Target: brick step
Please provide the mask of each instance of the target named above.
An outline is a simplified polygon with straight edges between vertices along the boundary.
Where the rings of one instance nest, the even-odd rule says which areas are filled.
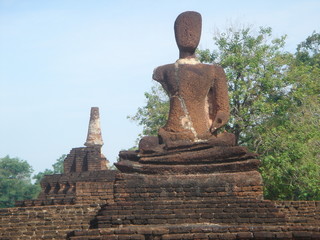
[[[133,201],[136,205],[150,205],[161,204],[159,205],[166,204],[173,204],[177,205],[182,204],[188,204],[188,203],[192,204],[196,203],[201,204],[223,204],[225,205],[230,204],[235,204],[243,206],[246,206],[251,204],[253,206],[259,204],[259,206],[267,206],[274,205],[274,202],[273,202],[269,200],[263,200],[245,199],[241,198],[239,199],[235,198],[223,199],[224,200],[211,198],[212,199],[204,199],[202,198],[190,200],[189,198],[187,199],[170,199],[166,200],[160,199],[149,199],[148,203],[143,200],[134,200],[133,198],[131,202],[119,201],[114,203],[117,205],[132,205]]]
[[[109,227],[123,225],[167,224],[186,223],[223,223],[242,224],[246,223],[251,224],[271,224],[278,225],[285,222],[285,216],[276,208],[272,202],[268,201],[232,201],[226,202],[213,200],[193,201],[183,201],[179,200],[163,201],[158,200],[156,201],[142,202],[138,201],[126,202],[119,202],[113,205],[106,206],[100,210],[95,220],[96,224],[95,227]]]
[[[56,196],[50,196],[52,199],[31,200],[27,200],[17,201],[15,204],[16,207],[26,207],[39,206],[58,205],[64,205],[68,204],[70,205],[75,204],[76,201],[74,197]]]
[[[46,225],[30,226],[26,226],[26,225],[22,227],[20,225],[20,229],[18,226],[12,227],[11,228],[6,230],[8,232],[20,232],[37,231],[45,231],[63,229],[71,229],[75,227],[76,226],[80,226],[83,224],[71,223],[66,223],[63,225],[59,225],[61,226],[55,225]],[[1,230],[2,230],[6,228],[2,227]]]
[[[175,239],[320,239],[320,228],[318,227],[304,226],[306,227],[297,226],[293,227],[289,226],[260,226],[250,225],[252,226],[240,225],[235,226],[233,225],[225,226],[214,224],[180,224],[178,225],[163,225],[159,226],[155,225],[143,226],[132,226],[115,228],[101,229],[94,229],[72,232],[69,239],[73,240],[106,239],[116,239],[120,240],[139,239],[164,239],[168,240]]]
[[[34,239],[66,239],[66,238],[68,234],[76,229],[88,229],[90,228],[85,228],[81,225],[69,225],[68,227],[62,228],[64,227],[58,228],[46,229],[38,228],[27,230],[24,231],[17,228],[12,229],[12,231],[5,230],[4,234],[2,234],[3,232],[1,229],[0,233],[0,238],[1,240],[6,239],[27,239],[27,237],[31,237]]]
[[[230,214],[221,216],[222,215],[211,215],[207,213],[198,215],[194,214],[179,214],[165,215],[161,216],[149,215],[140,216],[142,215],[121,215],[109,217],[97,217],[97,225],[99,228],[112,227],[123,225],[135,225],[158,224],[171,224],[194,223],[207,223],[226,224],[228,223],[237,225],[238,224],[256,224],[279,225],[285,223],[285,218],[282,216],[275,216],[273,215],[260,217],[258,216],[243,217]]]
[[[238,193],[224,191],[214,192],[207,192],[201,191],[197,192],[196,189],[189,192],[184,192],[180,193],[174,192],[166,192],[160,193],[156,192],[136,193],[131,193],[129,194],[124,192],[119,194],[119,192],[114,195],[114,199],[116,202],[121,201],[129,201],[133,200],[138,201],[148,201],[154,199],[170,200],[175,198],[176,199],[191,199],[189,200],[206,199],[219,198],[222,200],[226,200],[234,198],[255,199],[259,199],[258,194],[260,197],[260,191],[236,192]]]
[[[151,200],[147,202],[141,201],[117,202],[111,205],[107,205],[99,212],[103,214],[105,210],[106,211],[114,213],[117,213],[117,211],[128,210],[142,210],[149,211],[158,210],[183,209],[191,209],[195,210],[200,209],[223,209],[223,211],[236,211],[234,212],[241,211],[241,209],[251,210],[249,209],[270,209],[270,211],[277,211],[275,205],[270,201],[244,201],[244,200],[236,202],[229,201],[201,200],[189,200],[185,201],[179,200],[173,200],[163,201],[159,200],[153,201]]]
[[[3,224],[0,228],[0,233],[6,232],[9,231],[18,231],[22,230],[20,225],[18,225],[24,223],[24,230],[22,231],[29,230],[37,230],[58,229],[69,229],[71,225],[82,226],[89,226],[89,224],[90,220],[86,221],[79,221],[75,220],[69,221],[52,221],[52,223],[49,219],[47,220],[38,220],[42,222],[42,223],[37,222],[33,221],[29,223],[29,221],[23,222],[25,221],[20,221],[20,220],[11,224]],[[91,217],[94,218],[94,216]]]

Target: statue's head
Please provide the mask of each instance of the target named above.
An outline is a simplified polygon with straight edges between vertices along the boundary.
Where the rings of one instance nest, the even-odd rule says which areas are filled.
[[[174,25],[175,36],[178,47],[180,51],[180,58],[191,57],[193,57],[200,40],[202,23],[201,15],[199,13],[191,11],[187,11],[180,14],[177,18]]]

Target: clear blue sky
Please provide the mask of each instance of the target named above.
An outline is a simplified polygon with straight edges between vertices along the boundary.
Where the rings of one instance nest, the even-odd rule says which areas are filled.
[[[86,139],[90,108],[95,105],[100,108],[101,123],[104,142],[103,152],[111,162],[115,161],[119,151],[133,146],[141,128],[126,118],[127,115],[133,115],[139,106],[145,104],[144,92],[149,90],[152,84],[152,71],[157,66],[173,62],[179,57],[173,34],[173,23],[178,14],[184,11],[193,10],[202,13],[203,29],[200,48],[213,48],[212,36],[216,28],[223,30],[232,23],[259,26],[269,26],[273,28],[275,37],[288,34],[286,50],[294,51],[295,47],[316,29],[319,33],[320,11],[320,1],[302,0],[237,1],[167,0],[162,1],[86,0],[57,0],[53,1],[35,0],[0,0],[0,158],[8,155],[26,160],[32,165],[36,172],[49,168],[62,154],[67,154],[73,148],[82,146]]]

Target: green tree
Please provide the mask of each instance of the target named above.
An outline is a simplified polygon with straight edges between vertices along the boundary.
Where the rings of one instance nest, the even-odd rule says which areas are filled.
[[[300,107],[290,107],[287,116],[280,116],[264,125],[265,129],[260,130],[260,136],[263,140],[263,144],[260,145],[258,149],[262,163],[261,170],[265,185],[265,198],[270,199],[309,200],[320,200],[320,137],[319,128],[320,122],[319,118],[320,114],[320,104],[311,98],[304,102]]]
[[[275,117],[262,125],[258,132],[264,143],[259,146],[258,151],[261,155],[262,164],[261,169],[263,175],[266,188],[265,195],[269,199],[320,200],[320,133],[319,129],[320,123],[320,66],[317,60],[319,57],[319,51],[312,51],[308,52],[307,58],[301,54],[302,50],[301,46],[306,46],[304,43],[306,42],[315,49],[319,49],[319,39],[313,38],[314,32],[307,40],[298,45],[295,61],[291,62],[287,77],[292,83],[287,95],[286,101],[283,105],[283,111],[279,112]],[[314,39],[313,43],[310,39]]]
[[[42,172],[40,172],[33,176],[33,179],[37,180],[35,182],[36,185],[39,185],[42,179],[45,175],[60,174],[64,172],[64,166],[63,164],[66,157],[66,154],[64,154],[60,156],[52,166],[52,169],[46,169]]]
[[[55,174],[59,174],[64,173],[64,161],[67,155],[66,154],[62,154],[56,161],[52,166],[53,170],[54,175]]]
[[[167,120],[169,109],[169,100],[167,95],[159,84],[155,83],[152,87],[150,92],[145,92],[146,101],[146,105],[143,107],[139,107],[136,114],[133,116],[128,116],[128,118],[134,121],[138,122],[139,125],[143,126],[143,130],[140,136],[156,136],[160,127],[164,126]]]
[[[289,84],[290,84],[285,77],[288,61],[291,55],[283,51],[286,35],[279,38],[272,38],[272,32],[271,28],[260,27],[259,31],[255,33],[252,28],[244,27],[240,29],[230,28],[224,32],[216,34],[213,39],[217,49],[212,51],[208,50],[197,50],[200,61],[210,63],[215,62],[221,65],[225,70],[228,79],[231,114],[230,120],[227,129],[235,134],[238,144],[244,144],[252,148],[254,137],[256,127],[266,120],[277,114],[278,108]]]
[[[37,196],[38,192],[38,188],[33,184],[31,182],[31,175],[33,171],[32,167],[25,161],[17,158],[11,158],[8,156],[0,159],[0,208],[12,207],[15,203],[15,201],[27,199],[31,199]]]
[[[314,31],[311,35],[306,38],[306,40],[300,43],[297,48],[296,57],[299,62],[304,64],[313,65],[320,65],[320,34]]]
[[[33,176],[33,178],[35,181],[35,185],[38,185],[39,187],[39,192],[40,190],[40,183],[44,176],[46,175],[50,175],[54,174],[53,170],[49,169],[45,169],[43,172],[39,172]]]

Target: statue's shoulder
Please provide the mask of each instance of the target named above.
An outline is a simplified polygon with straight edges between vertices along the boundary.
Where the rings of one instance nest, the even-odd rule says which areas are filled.
[[[163,65],[158,67],[154,69],[153,74],[153,79],[158,81],[163,79],[164,75],[169,71],[173,69],[174,69],[174,64],[165,64],[167,65]]]
[[[165,71],[169,69],[174,68],[175,63],[174,65],[174,63],[170,64],[166,64],[161,66],[156,67],[154,70],[155,71]]]

